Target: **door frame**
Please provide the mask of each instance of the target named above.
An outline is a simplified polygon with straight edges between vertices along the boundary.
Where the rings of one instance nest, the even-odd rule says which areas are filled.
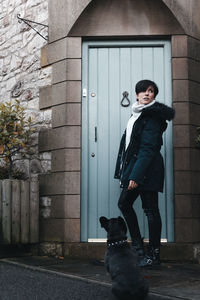
[[[89,94],[88,87],[88,79],[89,73],[88,74],[89,48],[112,47],[121,47],[158,46],[163,47],[168,64],[165,60],[165,95],[168,100],[168,105],[172,107],[172,89],[171,54],[171,40],[120,40],[118,41],[83,41],[82,46],[82,145],[81,174],[81,242],[88,242],[88,175],[89,177],[88,168],[88,139],[88,98]],[[168,170],[174,170],[173,165],[173,145],[172,122],[168,123],[168,129],[166,133],[166,136],[170,142],[166,150],[165,155],[168,164],[165,170],[166,194],[168,198],[167,205],[167,209],[166,218],[171,221],[167,223],[167,230],[168,242],[174,242],[174,171],[172,173]]]

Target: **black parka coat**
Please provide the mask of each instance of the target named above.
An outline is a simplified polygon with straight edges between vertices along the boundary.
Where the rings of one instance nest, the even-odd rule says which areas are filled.
[[[130,142],[127,149],[125,151],[126,130],[124,133],[121,140],[115,171],[115,178],[120,179],[121,188],[127,188],[131,179],[139,185],[138,188],[142,190],[158,191],[163,192],[164,174],[164,167],[163,158],[160,152],[163,141],[162,136],[167,127],[167,123],[166,120],[171,121],[174,117],[175,113],[174,109],[156,101],[153,105],[143,109],[140,116],[133,125]]]

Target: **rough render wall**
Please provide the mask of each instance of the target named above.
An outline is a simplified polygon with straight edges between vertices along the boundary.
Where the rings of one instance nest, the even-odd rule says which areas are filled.
[[[38,144],[38,132],[43,128],[51,127],[51,120],[52,116],[51,109],[39,110],[39,87],[51,85],[51,67],[41,68],[40,62],[41,52],[41,48],[48,43],[26,25],[18,22],[17,15],[20,14],[20,17],[48,25],[48,0],[2,0],[0,3],[0,102],[17,99],[26,107],[26,114],[34,119],[34,125],[37,129],[34,139],[34,145],[37,150]],[[39,159],[35,159],[31,161],[19,161],[18,164],[27,174],[31,175],[49,172],[51,168],[51,152],[44,152],[39,154]],[[31,24],[45,36],[48,36],[48,29],[37,25]],[[48,205],[48,199],[41,197],[41,205],[45,206]],[[49,213],[41,210],[41,213],[45,215]]]

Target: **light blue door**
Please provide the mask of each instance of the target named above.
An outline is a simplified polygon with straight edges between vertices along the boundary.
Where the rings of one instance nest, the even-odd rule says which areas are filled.
[[[81,237],[82,241],[97,241],[106,237],[105,232],[99,225],[99,217],[103,215],[107,217],[116,217],[120,214],[117,204],[120,193],[119,182],[113,178],[118,149],[121,137],[131,113],[131,106],[135,99],[134,87],[137,82],[142,79],[150,79],[155,81],[159,88],[159,92],[157,100],[170,106],[172,105],[171,92],[171,47],[169,41],[118,41],[114,42],[83,42],[83,75],[82,120],[82,184],[81,207]],[[162,229],[162,237],[163,241],[173,241],[173,223],[174,219],[173,210],[173,168],[172,145],[172,124],[169,125],[164,137],[164,144],[162,150],[166,168],[165,183],[164,193],[159,195],[159,202],[162,220],[163,224]],[[140,199],[135,202],[135,207],[138,217],[142,234],[148,240],[148,230],[146,217],[144,216]],[[130,106],[121,106],[124,91],[128,92],[128,97],[131,103]],[[126,100],[123,104],[127,104]]]

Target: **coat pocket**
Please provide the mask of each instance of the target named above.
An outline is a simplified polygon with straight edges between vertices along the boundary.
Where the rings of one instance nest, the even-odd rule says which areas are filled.
[[[131,173],[135,163],[137,159],[137,155],[135,155],[137,154],[133,155],[129,161],[125,161],[124,170],[122,172],[121,176],[121,180],[124,181],[128,180],[129,177]]]

